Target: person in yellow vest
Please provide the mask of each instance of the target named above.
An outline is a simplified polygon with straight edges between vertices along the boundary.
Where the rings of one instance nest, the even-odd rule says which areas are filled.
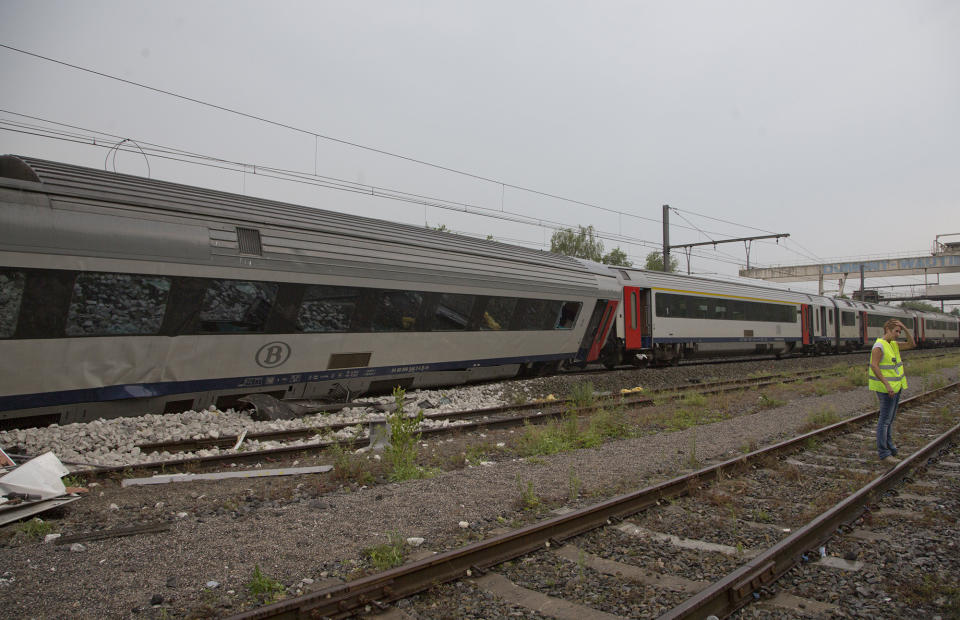
[[[897,450],[892,441],[892,426],[902,391],[908,387],[900,351],[900,346],[896,340],[901,334],[907,339],[902,348],[906,350],[915,348],[915,342],[904,324],[896,319],[890,319],[884,325],[884,335],[876,340],[872,348],[869,370],[869,388],[877,393],[879,404],[879,415],[876,436],[878,455],[881,462],[892,464],[900,461],[896,458]]]

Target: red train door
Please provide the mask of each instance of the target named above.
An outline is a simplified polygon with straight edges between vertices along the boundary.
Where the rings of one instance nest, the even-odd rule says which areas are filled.
[[[861,312],[861,330],[863,342],[864,345],[870,345],[868,333],[868,323],[867,312],[863,311],[865,312]]]
[[[643,302],[643,290],[637,287],[624,287],[623,295],[624,303],[624,321],[625,347],[627,350],[642,349],[642,340],[643,326],[645,319],[645,305]]]

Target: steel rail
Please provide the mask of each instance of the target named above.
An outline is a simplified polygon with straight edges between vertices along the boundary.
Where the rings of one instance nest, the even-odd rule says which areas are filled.
[[[90,477],[141,471],[166,471],[179,468],[194,468],[226,462],[235,463],[256,463],[265,461],[275,461],[293,455],[323,451],[335,447],[354,450],[370,445],[369,437],[358,438],[240,452],[236,452],[206,456],[195,456],[129,465],[99,466],[77,472]],[[442,419],[454,417],[483,416],[518,410],[541,409],[535,413],[499,418],[479,420],[451,426],[423,429],[419,431],[421,437],[484,429],[510,428],[557,418],[568,413],[570,401],[537,401],[520,405],[512,405],[445,414],[435,414]],[[821,375],[815,375],[819,370],[796,372],[793,377],[778,375],[701,384],[682,390],[670,390],[666,398],[673,400],[681,398],[683,393],[692,390],[702,394],[714,394],[741,389],[745,385],[760,387],[790,381],[809,381]],[[607,401],[620,405],[641,407],[655,405],[654,397],[628,394],[616,394],[602,400],[599,404],[576,409],[574,413],[589,413],[603,407]],[[308,437],[315,434],[315,430],[304,430],[299,438]],[[234,444],[238,438],[234,437],[225,443]],[[255,439],[255,436],[248,435],[247,439]]]
[[[343,618],[362,611],[368,605],[378,607],[447,581],[479,574],[491,566],[561,542],[572,537],[634,514],[663,500],[684,495],[698,486],[698,481],[740,468],[760,457],[796,449],[812,437],[820,437],[849,429],[877,415],[875,411],[854,417],[692,473],[604,501],[594,505],[461,548],[448,551],[390,570],[326,588],[310,594],[255,609],[233,616],[231,620],[251,620],[265,618]],[[711,603],[728,596],[727,591],[752,593],[756,583],[764,583],[780,572],[775,562],[755,560],[728,580],[730,585],[710,599]],[[837,506],[842,509],[836,517],[819,517],[815,522],[839,523],[859,515],[862,508],[852,509],[849,498]],[[957,383],[902,401],[901,406],[914,406],[960,387]],[[904,472],[924,457],[913,455],[881,478],[884,490],[894,483],[893,472]],[[800,546],[804,551],[812,547],[805,538]],[[703,618],[705,613],[691,612]],[[797,534],[787,540],[798,539]]]
[[[804,559],[805,555],[832,538],[839,527],[857,519],[877,497],[905,478],[913,470],[923,466],[960,435],[960,422],[954,427],[902,461],[889,471],[871,482],[769,549],[761,553],[744,565],[671,610],[661,615],[659,620],[674,620],[692,618],[703,618],[712,615],[722,619],[753,600],[753,592],[773,582]]]
[[[763,386],[778,382],[804,380],[824,376],[823,368],[789,373],[775,373],[754,377],[693,384],[683,387],[664,388],[651,393],[659,395],[682,391],[697,390],[707,394],[718,392],[709,388],[730,386],[753,385]],[[469,410],[438,412],[423,416],[429,420],[438,420],[488,416],[515,411],[524,411],[549,407],[565,407],[573,403],[571,399],[551,401],[540,400],[521,404],[510,404]],[[367,426],[383,422],[383,420],[371,421],[341,422],[309,428],[293,429],[245,434],[245,440],[268,441],[296,440],[314,436],[320,430],[333,432],[356,425]],[[240,439],[239,435],[228,435],[216,438],[191,439],[137,444],[142,452],[177,451],[190,451],[212,447],[232,446]],[[653,400],[653,396],[610,394],[596,397],[600,403],[613,402],[630,405],[645,404]],[[353,406],[367,406],[362,403]]]

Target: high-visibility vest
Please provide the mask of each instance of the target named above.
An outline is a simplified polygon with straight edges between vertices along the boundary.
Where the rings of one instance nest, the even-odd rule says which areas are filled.
[[[903,364],[898,345],[895,341],[889,342],[881,337],[876,342],[882,344],[883,357],[878,365],[883,376],[895,393],[907,388],[907,381],[903,369]],[[883,382],[874,375],[872,366],[869,366],[869,388],[874,391],[886,393],[887,389]]]

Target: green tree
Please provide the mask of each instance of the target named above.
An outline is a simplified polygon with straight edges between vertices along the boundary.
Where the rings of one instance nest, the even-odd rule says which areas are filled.
[[[655,271],[664,271],[663,260],[663,254],[659,251],[651,251],[646,257],[645,269]],[[669,272],[675,272],[678,270],[678,262],[675,256],[671,255],[669,259]]]
[[[900,304],[901,308],[920,311],[939,312],[939,308],[929,303],[917,301],[905,301]]]
[[[598,262],[602,261],[604,248],[602,242],[596,238],[594,229],[592,225],[587,227],[578,226],[578,232],[571,229],[562,229],[555,232],[551,238],[551,252]]]
[[[960,316],[960,307],[955,307],[948,313],[955,316]]]
[[[618,247],[617,247],[602,257],[602,263],[608,265],[627,267],[632,267],[633,263],[627,259],[626,253]]]

